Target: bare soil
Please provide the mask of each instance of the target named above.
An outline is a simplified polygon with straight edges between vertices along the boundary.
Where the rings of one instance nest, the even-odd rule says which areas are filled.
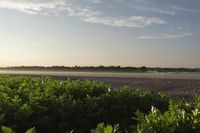
[[[158,93],[161,92],[168,95],[172,96],[172,97],[180,99],[181,98],[190,99],[196,94],[200,94],[200,80],[198,79],[168,79],[150,78],[132,78],[106,77],[68,77],[68,78],[85,80],[87,79],[91,80],[95,80],[103,82],[108,84],[115,88],[118,88],[122,86],[128,86],[134,89],[137,89],[147,91],[154,93]],[[62,78],[63,80],[63,77],[56,77],[58,78]]]
[[[144,74],[122,74],[116,73],[118,74],[112,73],[95,73],[83,73],[48,73],[50,72],[44,73],[29,73],[31,72],[23,73],[20,72],[16,73],[11,72],[7,74],[16,76],[20,75],[33,76],[49,76],[53,77],[57,79],[66,79],[71,78],[69,79],[90,80],[94,80],[98,81],[103,82],[110,85],[115,88],[118,88],[126,85],[130,87],[130,88],[142,90],[151,92],[152,93],[157,93],[161,92],[165,94],[169,95],[175,98],[176,99],[180,99],[184,98],[186,99],[190,99],[196,94],[200,95],[200,75],[198,74],[167,74],[169,73],[163,74]]]

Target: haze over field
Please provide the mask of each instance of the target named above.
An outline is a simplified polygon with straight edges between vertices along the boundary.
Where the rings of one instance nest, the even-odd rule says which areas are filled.
[[[199,56],[200,58],[200,37],[200,8],[200,0],[172,0],[174,1],[161,0],[74,0],[0,0],[0,66],[37,66],[35,65],[43,66],[62,65],[69,66],[82,65],[94,66],[103,65],[140,66],[163,67],[200,67]]]

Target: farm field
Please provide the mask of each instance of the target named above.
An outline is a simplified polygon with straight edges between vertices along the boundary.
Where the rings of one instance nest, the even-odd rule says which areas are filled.
[[[86,79],[93,80],[94,80],[106,83],[110,85],[115,88],[118,88],[125,85],[130,87],[155,93],[161,92],[169,95],[173,97],[178,99],[182,98],[191,99],[194,94],[200,94],[200,74],[198,73],[116,73],[94,72],[68,72],[48,71],[0,71],[0,74],[7,74],[19,76],[19,75],[36,76],[49,76],[53,77],[57,79],[69,79],[67,78],[73,79],[88,80]]]
[[[17,133],[56,133],[63,133],[67,132],[82,133],[138,133],[155,132],[172,133],[176,132],[185,133],[191,132],[198,133],[200,126],[200,105],[199,107],[200,99],[198,95],[189,101],[176,101],[162,94],[150,93],[138,90],[128,87],[123,87],[116,89],[108,85],[101,82],[86,80],[85,81],[68,79],[66,80],[60,80],[48,77],[18,76],[0,76],[0,117],[1,115],[0,124],[1,133],[13,133],[14,130]]]
[[[49,76],[60,76],[71,77],[75,76],[80,77],[99,77],[122,78],[148,78],[165,79],[199,79],[200,81],[200,73],[163,73],[153,72],[139,73],[135,73],[111,72],[81,72],[63,71],[34,71],[12,70],[0,70],[0,74],[5,74],[22,75],[32,75]]]

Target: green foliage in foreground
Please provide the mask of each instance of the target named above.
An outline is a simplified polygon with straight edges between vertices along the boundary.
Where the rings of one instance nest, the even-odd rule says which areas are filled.
[[[62,133],[73,130],[76,132],[85,133],[96,127],[97,124],[101,122],[109,123],[112,125],[119,124],[121,129],[128,129],[130,125],[136,125],[137,121],[132,119],[135,113],[138,109],[145,114],[150,110],[152,105],[160,109],[162,112],[167,110],[168,106],[168,99],[160,95],[154,95],[124,87],[120,89],[113,89],[106,85],[98,82],[92,81],[66,80],[56,80],[52,78],[44,77],[45,78],[27,77],[22,77],[0,76],[0,125],[4,125],[10,127],[18,133],[23,133],[28,129],[34,127],[40,133]]]
[[[122,132],[129,133],[127,132],[134,133],[199,133],[200,131],[200,97],[196,97],[192,102],[188,103],[189,102],[184,102],[177,104],[172,101],[170,101],[170,103],[168,111],[161,113],[159,110],[152,106],[151,111],[147,114],[138,111],[137,110],[135,119],[138,121],[137,126],[133,125],[132,127],[134,127],[129,131],[124,131],[120,130],[119,125],[112,126],[108,124],[107,126],[103,123],[98,124],[96,129],[92,129],[90,133],[124,133]],[[2,129],[3,133],[13,133],[12,129],[4,127],[2,127]],[[31,128],[33,129],[29,129],[26,133],[36,133],[35,128]]]
[[[1,133],[15,133],[12,129],[8,127],[2,126],[0,130]],[[35,128],[30,128],[32,129],[28,129],[25,133],[36,133],[36,132]]]
[[[134,128],[129,132],[132,133],[199,133],[200,131],[200,97],[196,97],[191,103],[184,102],[180,104],[177,104],[172,101],[170,101],[169,110],[163,113],[162,114],[159,110],[152,106],[152,108],[149,114],[142,113],[139,111],[137,111],[135,119],[137,119],[138,122],[137,127],[133,126]],[[92,133],[121,133],[121,132],[117,126],[111,127],[113,126],[108,125],[106,126],[102,123],[98,125],[96,129],[91,130]]]
[[[104,123],[99,123],[101,124],[98,124],[96,129],[92,129],[91,132],[92,133],[121,133],[119,129],[118,125],[116,125],[113,127],[110,125],[105,126]]]
[[[159,110],[154,107],[152,107],[151,112],[147,115],[143,113],[139,112],[137,112],[137,116],[136,119],[138,120],[137,131],[139,133],[146,133],[144,132],[153,133],[179,133],[196,133],[200,132],[200,97],[198,97],[191,103],[185,103],[182,105],[175,104],[175,103],[171,101],[170,103],[169,110],[165,112],[162,114]]]
[[[13,132],[13,130],[17,133],[35,133],[36,131],[39,133],[65,133],[73,130],[76,133],[86,133],[91,131],[93,133],[113,133],[126,132],[139,132],[143,133],[148,132],[179,132],[183,131],[192,132],[199,131],[199,118],[200,102],[199,98],[190,103],[185,104],[185,102],[178,104],[171,102],[169,107],[169,99],[161,95],[147,93],[125,87],[118,89],[112,89],[111,87],[101,83],[93,81],[65,80],[56,80],[52,78],[20,77],[0,76],[0,125],[4,125],[11,128],[2,127],[2,132],[5,133]],[[98,125],[97,129],[94,129],[97,124],[102,122],[112,124],[105,126],[103,123]],[[111,125],[119,124],[113,127]]]
[[[189,103],[187,102],[183,102],[179,104],[177,104],[172,101],[170,101],[169,110],[163,113],[162,114],[159,110],[152,106],[151,110],[148,114],[142,113],[139,111],[136,112],[136,116],[135,118],[138,122],[136,128],[134,125],[130,133],[199,133],[200,131],[200,97],[196,97],[193,101]],[[113,127],[109,125],[105,126],[104,123],[102,123],[98,125],[96,129],[91,130],[92,133],[121,133],[121,131],[116,128],[116,126]]]

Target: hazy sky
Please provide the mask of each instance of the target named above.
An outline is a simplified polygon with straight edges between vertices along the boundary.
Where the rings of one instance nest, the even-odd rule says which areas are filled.
[[[0,66],[43,65],[43,66],[60,65],[72,66],[77,65],[87,66],[94,65],[110,65],[133,66],[142,66],[175,67],[200,67],[200,0],[0,0]]]

